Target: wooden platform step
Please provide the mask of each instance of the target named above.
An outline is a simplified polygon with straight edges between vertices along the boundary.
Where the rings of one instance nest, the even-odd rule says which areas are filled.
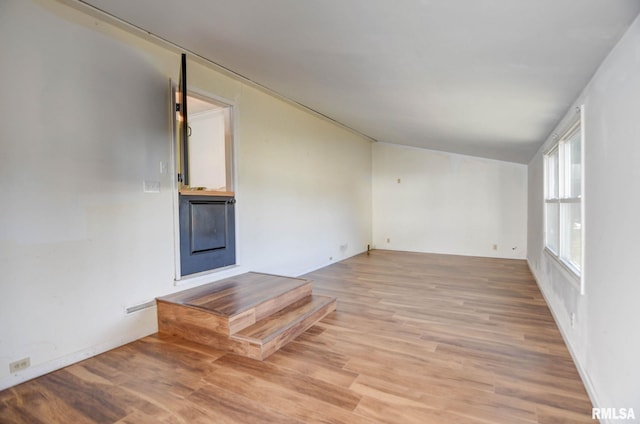
[[[329,313],[336,309],[336,299],[328,297],[312,295],[312,283],[307,280],[257,273],[247,273],[241,275],[187,290],[157,299],[158,309],[158,327],[161,334],[177,335],[189,340],[209,345],[255,359],[264,359]]]
[[[209,319],[212,330],[225,335],[230,335],[253,324],[259,320],[280,310],[292,303],[311,294],[312,290],[312,283],[308,280],[278,276],[260,273],[250,272],[156,299],[159,306],[164,303],[180,305],[213,314]]]

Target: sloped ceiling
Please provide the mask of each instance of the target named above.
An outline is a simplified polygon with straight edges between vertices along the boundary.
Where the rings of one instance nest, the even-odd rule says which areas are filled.
[[[589,80],[594,72],[640,11],[640,0],[228,0],[90,0],[83,2],[210,60],[279,94],[331,118],[375,140],[522,163],[529,161]]]

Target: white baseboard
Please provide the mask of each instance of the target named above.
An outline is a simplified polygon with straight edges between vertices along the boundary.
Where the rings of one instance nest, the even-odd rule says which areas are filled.
[[[316,266],[314,266],[296,274],[294,278],[299,278],[305,275],[329,266],[346,260],[353,257],[367,252],[365,249],[364,251],[358,252],[353,253],[338,259],[328,261]]]
[[[540,279],[528,258],[526,259],[530,270],[547,305],[557,326],[579,374],[584,385],[593,407],[599,407],[602,405],[598,400],[598,396],[595,388],[582,364],[578,361],[577,356],[562,325],[561,325],[557,315],[549,298],[543,287],[540,283]],[[608,424],[611,422],[607,420],[608,421],[599,421],[603,424]]]

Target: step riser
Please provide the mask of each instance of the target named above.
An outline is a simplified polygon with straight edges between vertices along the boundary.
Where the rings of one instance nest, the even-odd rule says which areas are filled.
[[[159,333],[170,334],[181,336],[186,339],[196,341],[182,334],[197,333],[203,331],[220,335],[226,338],[229,334],[228,320],[223,317],[191,307],[157,300],[158,327]]]
[[[308,282],[302,286],[284,293],[279,296],[269,299],[244,313],[230,318],[228,324],[228,335],[231,335],[254,324],[258,321],[281,310],[290,304],[295,302],[307,296],[311,295],[312,291],[312,283]]]
[[[297,337],[330,313],[336,310],[337,303],[334,298],[333,301],[309,316],[304,320],[292,327],[262,346],[261,353],[261,357],[256,359],[264,360],[288,343]]]
[[[206,345],[243,356],[258,360],[263,360],[294,339],[327,315],[335,310],[338,303],[334,300],[308,315],[302,320],[266,343],[261,344],[228,336],[213,332],[207,327],[207,323],[211,323],[211,314],[183,307],[179,305],[174,305],[163,302],[158,302],[158,310],[159,316],[178,315],[180,319],[159,319],[159,330],[161,334],[178,336],[188,340]]]
[[[223,335],[212,331],[206,327],[206,316],[212,314],[195,310],[187,312],[190,318],[186,320],[182,319],[178,321],[172,320],[159,319],[159,333],[162,335],[177,336],[190,341],[213,347],[222,351],[231,352],[243,356],[251,358],[259,358],[261,355],[261,347],[248,343],[240,343],[230,339],[227,335]],[[176,305],[162,305],[158,303],[158,314],[167,312],[167,306],[172,307]],[[183,313],[186,308],[178,305],[177,307],[183,309],[178,313]],[[201,323],[198,318],[202,318]]]

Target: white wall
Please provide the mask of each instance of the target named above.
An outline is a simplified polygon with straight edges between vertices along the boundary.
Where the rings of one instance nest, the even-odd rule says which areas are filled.
[[[596,407],[634,408],[636,416],[640,419],[640,339],[638,335],[640,284],[637,262],[640,251],[638,240],[640,231],[640,126],[640,19],[636,21],[603,63],[574,105],[585,104],[585,178],[584,187],[585,229],[584,296],[579,291],[561,269],[543,250],[543,167],[542,152],[554,141],[548,140],[529,165],[529,195],[528,260],[582,374]],[[576,314],[575,328],[571,328],[570,319],[572,313]],[[573,106],[568,112],[565,122],[575,115]]]
[[[154,307],[126,316],[125,308],[204,281],[198,278],[178,288],[175,284],[172,170],[161,175],[160,162],[171,163],[171,112],[169,97],[169,78],[177,80],[180,55],[50,0],[5,0],[0,3],[0,80],[4,81],[0,106],[0,324],[0,389],[156,331]],[[189,62],[190,89],[228,100],[236,105],[238,268],[212,276],[210,280],[243,271],[254,270],[296,275],[365,250],[371,238],[371,144],[366,140],[199,63]],[[10,376],[9,362],[30,356],[33,367]],[[160,181],[160,193],[143,193],[143,180]]]
[[[281,102],[274,102],[254,89],[245,89],[242,96],[252,100],[240,110],[241,120],[254,123],[239,129],[241,142],[237,151],[241,167],[239,179],[240,190],[238,198],[242,207],[239,214],[241,239],[250,244],[250,248],[244,249],[246,262],[263,271],[276,272],[282,268],[293,274],[298,275],[364,251],[371,239],[371,143],[360,140],[341,129],[301,111],[293,109]]]
[[[198,113],[189,117],[188,122],[192,132],[189,138],[189,182],[191,187],[205,187],[212,190],[221,190],[225,191],[227,187],[226,176],[225,109],[216,109]]]
[[[375,143],[373,150],[373,240],[376,248],[385,249],[505,258],[524,258],[526,254],[527,169],[525,165],[380,143]]]

